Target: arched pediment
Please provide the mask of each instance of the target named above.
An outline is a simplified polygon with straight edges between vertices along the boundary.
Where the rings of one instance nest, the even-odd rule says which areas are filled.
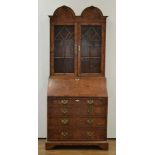
[[[100,9],[96,7],[92,6],[85,8],[82,13],[81,16],[84,18],[99,18],[103,17],[103,15]]]
[[[74,18],[75,16],[75,14],[73,10],[69,7],[65,6],[60,6],[62,7],[57,8],[54,13],[53,16],[55,18]]]

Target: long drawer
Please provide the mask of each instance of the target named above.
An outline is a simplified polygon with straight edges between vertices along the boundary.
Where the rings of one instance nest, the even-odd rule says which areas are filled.
[[[102,117],[48,117],[48,127],[51,128],[49,127],[61,126],[66,127],[70,126],[71,127],[76,127],[74,126],[79,127],[106,127],[106,118]]]
[[[65,116],[72,115],[70,116],[78,115],[82,116],[87,115],[97,116],[98,115],[106,116],[107,114],[107,103],[106,98],[100,99],[90,99],[86,98],[88,99],[52,99],[48,99],[48,116],[52,116],[52,115],[56,116],[57,115],[61,116]]]
[[[81,104],[87,104],[102,105],[103,103],[107,103],[107,98],[55,98],[49,97],[48,99],[48,103],[52,103],[54,105],[58,105],[56,104],[63,105],[72,104],[76,103]]]
[[[48,140],[106,140],[106,129],[104,128],[98,128],[100,127],[96,128],[72,128],[57,127],[53,128],[48,128]]]

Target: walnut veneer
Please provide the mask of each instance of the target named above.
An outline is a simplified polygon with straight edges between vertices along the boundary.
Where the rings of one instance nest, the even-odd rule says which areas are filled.
[[[92,6],[85,9],[80,16],[76,16],[70,7],[62,6],[55,11],[53,16],[50,16],[50,76],[48,86],[48,95],[47,99],[48,103],[47,110],[47,136],[46,149],[50,149],[57,145],[95,145],[99,146],[103,149],[108,149],[107,136],[107,122],[108,100],[105,73],[105,40],[106,22],[106,18],[98,8]]]

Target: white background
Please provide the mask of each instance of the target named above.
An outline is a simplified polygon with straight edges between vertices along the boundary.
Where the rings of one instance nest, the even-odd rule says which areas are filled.
[[[155,34],[154,9],[154,1],[149,0],[145,1],[139,0],[117,0],[117,37],[116,41],[117,45],[116,64],[116,74],[117,116],[117,155],[150,155],[155,154],[154,144],[155,134],[155,90],[154,92],[155,84],[155,66],[155,54],[154,38]],[[5,155],[37,155],[38,146],[37,142],[38,134],[38,79],[38,61],[38,8],[37,1],[28,0],[26,1],[17,0],[11,1],[1,1],[0,8],[0,80],[0,145],[1,147],[0,154]]]
[[[38,102],[39,106],[38,125],[38,137],[42,138],[46,137],[47,125],[46,121],[47,117],[47,86],[49,74],[49,42],[49,19],[48,15],[53,15],[53,12],[59,7],[63,5],[65,5],[71,7],[75,13],[75,14],[79,16],[85,8],[90,6],[93,5],[99,8],[105,16],[108,16],[107,21],[107,30],[106,37],[107,35],[106,44],[106,74],[107,80],[109,101],[108,116],[108,137],[111,138],[115,138],[116,136],[116,82],[115,71],[116,63],[115,65],[116,55],[116,41],[115,30],[116,26],[115,15],[116,15],[115,10],[115,0],[77,0],[53,0],[51,1],[39,0],[39,34],[39,51],[38,55],[39,61],[38,65],[39,77],[39,81],[38,85],[39,91]]]

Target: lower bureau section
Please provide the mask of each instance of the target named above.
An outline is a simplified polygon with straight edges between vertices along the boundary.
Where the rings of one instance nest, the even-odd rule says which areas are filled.
[[[48,115],[47,124],[48,124],[47,135],[46,149],[52,149],[54,146],[59,145],[95,145],[100,147],[105,150],[108,149],[107,136],[107,117],[108,101],[107,97],[99,98],[89,98],[91,97],[85,98],[70,98],[65,97],[67,98],[58,97],[56,98],[48,97],[48,106],[47,117]]]
[[[106,129],[104,128],[76,128],[72,129],[74,128],[66,128],[62,127],[64,128],[58,127],[60,128],[54,128],[48,129],[48,140],[96,140],[94,141],[99,140],[106,140]]]

